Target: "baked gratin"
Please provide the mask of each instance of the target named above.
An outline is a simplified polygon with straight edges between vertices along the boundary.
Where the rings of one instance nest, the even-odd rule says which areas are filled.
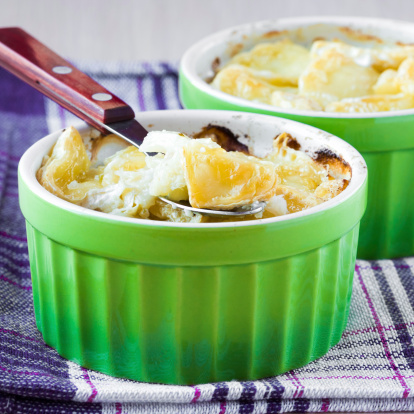
[[[223,127],[210,125],[192,137],[177,132],[163,131],[149,132],[140,148],[129,146],[121,139],[114,135],[101,136],[96,130],[83,137],[72,126],[63,132],[37,172],[37,179],[43,187],[60,198],[87,208],[111,214],[147,219],[177,222],[191,222],[234,221],[242,219],[218,219],[174,208],[157,197],[163,196],[175,201],[188,201],[193,207],[225,210],[260,201],[266,201],[265,211],[255,216],[246,216],[243,220],[275,217],[307,209],[331,199],[345,189],[351,178],[351,171],[348,164],[330,150],[319,150],[312,154],[305,153],[296,139],[286,133],[278,134],[273,141],[273,149],[265,156],[260,158],[249,154],[248,147],[238,141],[230,131]],[[151,157],[143,153],[157,153]]]
[[[217,89],[237,97],[286,109],[335,112],[360,113],[400,110],[414,108],[414,46],[404,44],[393,46],[359,47],[340,41],[315,40],[309,49],[287,39],[271,43],[259,43],[252,50],[236,54],[215,76],[211,84]]]

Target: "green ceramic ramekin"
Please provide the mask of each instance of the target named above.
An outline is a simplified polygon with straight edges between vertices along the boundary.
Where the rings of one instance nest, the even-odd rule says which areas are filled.
[[[46,343],[55,348],[61,355],[86,367],[112,375],[136,380],[174,384],[190,384],[237,379],[251,380],[278,374],[303,365],[325,354],[340,338],[347,321],[357,245],[359,223],[366,206],[366,166],[360,154],[346,142],[309,126],[269,116],[223,111],[160,111],[140,114],[140,121],[153,130],[170,129],[192,134],[211,123],[229,128],[236,134],[248,134],[261,144],[270,145],[275,135],[284,129],[296,137],[304,149],[328,148],[344,158],[352,168],[352,178],[348,187],[337,197],[315,208],[278,218],[233,223],[191,224],[170,223],[120,217],[85,209],[57,198],[40,186],[35,177],[43,156],[50,150],[60,132],[49,135],[32,146],[23,156],[19,165],[19,193],[21,210],[26,217],[36,321]]]
[[[345,17],[310,17],[261,22],[234,27],[207,37],[190,48],[183,56],[180,67],[180,97],[185,108],[194,109],[215,109],[238,110],[279,116],[308,124],[329,132],[344,139],[356,148],[365,158],[370,174],[367,211],[361,223],[358,257],[366,259],[391,258],[414,255],[414,151],[414,109],[389,112],[383,112],[364,114],[346,114],[292,110],[287,110],[238,98],[214,89],[204,80],[212,77],[212,66],[225,63],[234,52],[250,49],[259,42],[274,41],[286,37],[305,45],[309,45],[313,39],[321,37],[327,39],[338,38],[356,45],[369,46],[378,42],[374,38],[380,38],[390,44],[398,41],[410,43],[414,43],[414,24],[409,23],[367,18]]]

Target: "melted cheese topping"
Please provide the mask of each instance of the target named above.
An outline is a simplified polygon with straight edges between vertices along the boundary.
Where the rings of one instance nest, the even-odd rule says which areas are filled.
[[[274,85],[281,86],[297,85],[299,77],[310,61],[310,52],[304,47],[294,43],[287,39],[274,43],[264,43],[256,45],[250,52],[240,53],[233,57],[231,63],[239,64],[257,71],[257,76],[260,77],[260,72],[263,73],[266,80]]]
[[[257,201],[267,201],[276,194],[278,179],[277,171],[273,163],[260,160],[255,157],[248,156],[242,153],[234,152],[227,152],[221,148],[207,148],[199,140],[195,140],[192,145],[184,148],[184,170],[188,189],[190,205],[199,208],[230,209],[241,206],[251,204]]]
[[[330,41],[320,40],[314,41],[309,50],[286,39],[273,43],[265,43],[259,44],[249,51],[237,54],[217,74],[212,83],[215,88],[238,97],[287,109],[338,112],[368,112],[387,111],[414,108],[414,46],[408,45],[365,47],[357,47],[338,40]]]
[[[218,89],[235,96],[262,103],[270,104],[272,100],[272,94],[277,91],[288,92],[296,92],[298,88],[288,87],[277,87],[271,84],[271,71],[268,77],[262,76],[258,76],[258,72],[242,66],[240,65],[230,65],[218,73],[213,82],[213,85]]]
[[[226,210],[260,201],[267,202],[265,213],[243,219],[252,219],[287,214],[317,205],[337,195],[345,188],[351,177],[348,166],[334,158],[328,162],[318,162],[305,153],[291,147],[291,142],[298,144],[290,135],[283,133],[274,142],[273,151],[263,159],[238,152],[226,151],[209,138],[192,139],[180,133],[164,131],[150,132],[139,149],[130,145],[103,160],[96,148],[104,153],[108,153],[108,144],[119,148],[116,136],[110,135],[97,140],[91,152],[91,160],[80,134],[71,126],[60,136],[50,155],[46,156],[37,174],[38,182],[52,193],[66,200],[87,208],[117,215],[177,222],[194,222],[221,221],[230,219],[216,219],[174,208],[157,197],[162,196],[176,201],[187,200],[193,207]],[[152,157],[143,152],[158,153]]]
[[[373,86],[376,82],[379,75],[373,68],[358,65],[354,60],[337,52],[332,50],[327,52],[313,60],[302,74],[299,81],[299,89],[301,93],[306,94],[311,93],[314,97],[318,94],[330,95],[335,100],[366,95],[370,94]]]

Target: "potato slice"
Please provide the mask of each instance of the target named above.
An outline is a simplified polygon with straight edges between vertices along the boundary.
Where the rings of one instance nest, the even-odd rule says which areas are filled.
[[[119,151],[110,157],[105,160],[105,166],[103,174],[102,183],[104,185],[114,184],[118,183],[120,176],[120,171],[126,172],[130,171],[134,172],[140,170],[146,166],[145,156],[139,149],[134,146],[129,146],[124,149]]]
[[[275,164],[277,172],[280,178],[282,185],[290,186],[301,190],[312,191],[316,189],[322,182],[328,179],[328,172],[322,165],[316,162],[309,156],[302,151],[298,151],[288,146],[292,139],[290,135],[286,133],[282,133],[273,141],[273,151],[264,159]]]
[[[387,69],[380,75],[376,83],[373,87],[373,92],[380,95],[387,94],[391,94],[391,95],[400,93],[400,85],[396,81],[397,75],[397,71],[393,69]]]
[[[374,86],[373,89],[376,94],[393,94],[404,93],[410,95],[414,95],[414,58],[406,58],[401,64],[397,71],[390,69],[383,72],[380,76],[377,82]]]
[[[256,78],[248,69],[238,65],[231,65],[221,70],[216,76],[211,85],[224,92],[234,96],[266,104],[270,104],[271,96],[276,89],[271,85],[266,82]]]
[[[362,96],[368,95],[372,93],[372,88],[379,76],[378,72],[369,67],[362,67],[355,63],[352,59],[341,54],[333,50],[329,50],[319,57],[315,58],[301,76],[299,80],[299,93],[305,95],[310,93],[315,100],[319,94],[322,98],[327,95],[334,97],[338,100],[346,98]]]
[[[45,159],[42,166],[37,173],[37,178],[40,184],[50,192],[63,199],[74,202],[78,201],[84,196],[83,192],[77,194],[68,189],[68,185],[74,181],[79,181],[85,178],[87,172],[90,166],[90,162],[82,138],[77,130],[73,127],[69,127],[61,134],[56,143],[49,158]]]
[[[275,163],[281,182],[277,189],[277,196],[283,196],[286,203],[287,212],[291,213],[303,210],[317,205],[328,200],[341,192],[346,186],[350,177],[346,172],[346,167],[336,158],[333,155],[325,157],[321,156],[321,160],[316,161],[304,152],[296,150],[300,147],[298,142],[287,133],[283,133],[273,141],[274,150],[265,159]],[[348,179],[343,178],[335,179],[329,175],[330,169],[333,169],[337,175],[346,177]]]
[[[300,75],[309,63],[310,59],[310,52],[304,47],[294,43],[288,39],[284,39],[275,43],[261,43],[254,47],[251,51],[238,54],[232,59],[231,63],[240,64],[259,71],[268,71],[273,73],[267,81],[277,86],[296,86]]]
[[[91,142],[91,154],[90,158],[92,166],[98,166],[103,165],[105,160],[116,153],[128,147],[130,144],[126,141],[120,137],[114,134],[110,134],[103,137],[101,136],[98,137]]]
[[[331,41],[317,40],[312,45],[310,51],[312,59],[314,59],[322,56],[326,53],[332,51],[352,59],[358,65],[366,67],[371,67],[376,66],[377,62],[381,67],[385,64],[378,62],[373,48],[364,48],[351,45],[338,40]],[[392,66],[392,61],[385,56],[386,61],[385,65]]]
[[[231,209],[258,201],[267,201],[275,195],[278,178],[275,166],[271,163],[237,152],[227,152],[221,148],[209,148],[200,144],[197,139],[192,145],[184,148],[184,160],[185,176],[189,194],[189,199],[191,206],[199,208],[222,209]]]
[[[286,202],[287,213],[293,213],[307,209],[315,206],[321,204],[323,200],[315,196],[312,191],[304,188],[296,188],[290,185],[279,185],[277,189],[277,196],[283,195],[283,197]]]
[[[377,71],[382,72],[388,69],[397,69],[403,60],[409,57],[414,57],[414,46],[410,45],[401,45],[381,47],[359,47],[348,44],[338,40],[330,41],[319,40],[312,43],[311,52],[312,59],[321,56],[330,51],[334,51],[352,59],[358,65],[366,67],[371,67]]]

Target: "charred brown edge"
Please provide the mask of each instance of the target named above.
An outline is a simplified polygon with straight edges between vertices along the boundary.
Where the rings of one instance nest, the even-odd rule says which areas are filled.
[[[346,163],[342,158],[335,153],[329,149],[325,148],[319,150],[314,153],[314,157],[315,161],[322,163],[333,159]]]
[[[212,124],[208,124],[199,132],[192,135],[194,139],[204,138],[208,137],[211,138],[212,134],[215,138],[214,141],[224,149],[227,151],[235,151],[244,153],[249,155],[249,150],[247,146],[241,143],[238,139],[238,135],[234,134],[229,128],[218,125]]]
[[[325,148],[324,148],[315,152],[313,156],[314,160],[319,163],[323,164],[327,164],[332,163],[333,160],[335,163],[339,163],[352,174],[352,168],[351,168],[349,163],[346,161],[340,156],[329,149]]]
[[[283,134],[285,134],[287,136],[286,145],[288,147],[295,150],[299,150],[301,149],[301,145],[300,144],[291,134],[284,132],[280,134],[279,134],[276,136],[275,136],[274,140],[276,140]]]
[[[316,162],[320,164],[330,164],[335,163],[335,164],[339,163],[342,167],[350,171],[352,175],[352,170],[348,162],[347,162],[340,156],[329,149],[323,148],[310,155],[314,160]],[[297,151],[301,150],[301,146],[299,142],[289,133],[284,132],[278,135],[273,139],[276,140],[282,135],[285,134],[287,138],[286,141],[286,146],[292,149]]]

